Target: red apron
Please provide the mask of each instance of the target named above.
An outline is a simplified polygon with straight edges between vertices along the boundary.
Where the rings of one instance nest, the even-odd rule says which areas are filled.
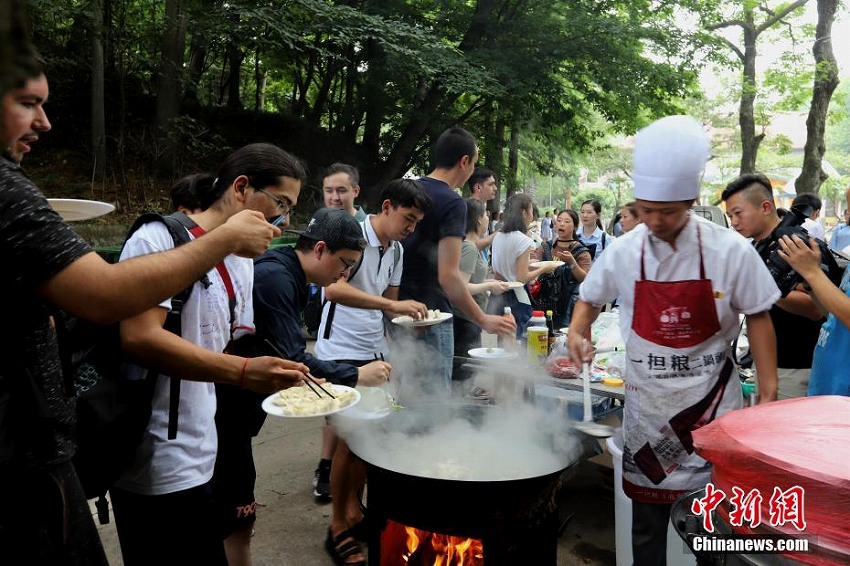
[[[623,488],[633,500],[651,503],[670,503],[686,492],[702,487],[710,478],[710,465],[693,452],[692,431],[710,422],[715,416],[740,407],[742,403],[740,388],[725,387],[736,370],[728,355],[730,346],[722,335],[711,280],[706,279],[699,227],[697,223],[697,238],[699,250],[699,279],[678,281],[652,281],[646,279],[644,260],[645,239],[641,249],[641,279],[636,282],[631,335],[627,344],[627,373],[624,427]]]

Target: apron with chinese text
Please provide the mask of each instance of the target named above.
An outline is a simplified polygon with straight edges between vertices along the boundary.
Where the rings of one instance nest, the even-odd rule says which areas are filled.
[[[623,489],[635,501],[650,503],[671,503],[687,492],[703,487],[710,479],[710,465],[693,451],[692,431],[712,421],[716,416],[742,406],[742,394],[737,382],[737,373],[729,355],[730,345],[721,332],[711,280],[706,279],[699,228],[697,224],[700,267],[699,279],[667,282],[646,280],[644,261],[645,239],[641,248],[641,279],[635,283],[634,312],[627,348],[627,374],[624,419]],[[726,387],[733,376],[733,386]]]

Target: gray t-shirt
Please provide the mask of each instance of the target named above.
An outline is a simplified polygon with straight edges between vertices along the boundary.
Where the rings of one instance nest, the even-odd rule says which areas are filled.
[[[487,265],[483,260],[476,246],[465,239],[462,243],[460,263],[460,272],[471,274],[469,283],[482,283],[486,277]],[[484,310],[487,302],[487,293],[473,294],[473,298],[482,310]],[[454,316],[458,316],[469,320],[459,309],[453,308],[453,312]]]
[[[7,299],[4,305],[4,324],[0,325],[0,421],[0,468],[10,463],[41,467],[53,465],[70,460],[74,453],[75,401],[67,392],[62,376],[55,331],[51,323],[49,305],[36,294],[35,289],[82,256],[92,251],[89,245],[71,229],[51,207],[41,192],[16,164],[0,156],[0,261],[4,267],[0,281],[0,291]]]

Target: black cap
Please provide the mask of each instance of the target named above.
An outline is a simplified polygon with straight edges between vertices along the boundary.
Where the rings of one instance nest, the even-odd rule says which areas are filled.
[[[333,249],[354,249],[362,251],[366,244],[360,224],[347,211],[339,209],[323,208],[316,211],[305,230],[284,230],[316,241],[324,241]]]

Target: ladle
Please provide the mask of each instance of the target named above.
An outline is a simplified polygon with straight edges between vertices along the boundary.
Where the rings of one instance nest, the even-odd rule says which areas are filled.
[[[583,421],[574,423],[574,427],[581,432],[590,436],[601,438],[607,438],[613,436],[614,430],[612,427],[593,421],[592,411],[590,381],[590,362],[583,362],[582,367],[583,393],[583,410],[584,408]]]

